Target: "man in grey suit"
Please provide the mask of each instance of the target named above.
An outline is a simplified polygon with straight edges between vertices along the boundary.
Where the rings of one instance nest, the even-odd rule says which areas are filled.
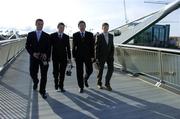
[[[112,89],[110,85],[110,79],[111,79],[114,68],[113,64],[114,60],[114,50],[113,35],[109,33],[108,32],[109,28],[109,24],[107,23],[103,23],[102,26],[103,33],[99,34],[96,39],[95,44],[95,53],[96,63],[98,67],[97,82],[97,87],[100,89],[104,88],[102,86],[102,78],[104,66],[105,63],[107,63],[107,69],[108,67],[107,73],[105,79],[105,86],[107,90],[111,91]]]

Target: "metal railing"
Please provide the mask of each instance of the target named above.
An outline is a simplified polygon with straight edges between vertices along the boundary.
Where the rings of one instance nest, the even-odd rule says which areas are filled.
[[[180,88],[180,51],[178,50],[169,49],[161,48],[147,47],[137,46],[118,44],[120,45],[116,45],[115,54],[115,65],[118,66],[118,65],[122,67],[124,71],[129,71],[135,74],[139,73],[140,74],[144,74],[151,77],[159,82],[159,81]]]
[[[25,45],[26,38],[18,38],[20,39],[16,39],[6,40],[0,41],[0,71],[13,59],[24,49]]]

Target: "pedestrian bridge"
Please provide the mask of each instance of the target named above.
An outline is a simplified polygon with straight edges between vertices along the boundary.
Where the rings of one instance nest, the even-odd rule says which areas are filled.
[[[48,77],[47,88],[48,98],[45,100],[41,98],[40,94],[32,89],[32,81],[29,75],[29,58],[28,54],[24,49],[26,38],[11,40],[0,41],[0,119],[110,119],[180,119],[180,98],[179,94],[180,84],[180,51],[169,49],[140,46],[127,45],[126,43],[134,37],[153,25],[172,12],[180,7],[180,1],[177,0],[161,10],[150,15],[142,22],[137,23],[137,20],[109,32],[117,36],[113,38],[121,43],[115,43],[115,62],[114,66],[116,67],[111,80],[112,91],[108,91],[104,89],[98,89],[96,86],[96,71],[95,69],[89,80],[90,87],[85,89],[84,93],[82,94],[78,92],[78,87],[75,72],[76,68],[72,68],[72,76],[66,76],[64,84],[66,91],[65,93],[55,91],[52,73],[52,62],[50,62],[50,66],[48,72]]]
[[[155,85],[144,80],[143,76],[133,76],[127,72],[123,72],[117,68],[112,77],[111,83],[113,90],[111,92],[104,89],[98,89],[96,86],[96,71],[95,69],[89,80],[90,88],[85,88],[85,92],[82,94],[78,92],[78,87],[76,79],[75,68],[73,68],[72,76],[66,76],[65,81],[65,86],[66,92],[64,93],[59,92],[54,90],[54,83],[52,73],[52,62],[50,62],[50,67],[48,72],[48,76],[47,89],[48,97],[45,101],[37,91],[33,91],[32,86],[32,81],[29,75],[29,57],[27,52],[23,49],[24,39],[20,39],[12,42],[6,43],[1,43],[0,52],[1,60],[1,64],[0,93],[0,118],[3,119],[72,119],[107,119],[109,118],[116,119],[180,119],[180,96],[177,94],[160,87],[155,86]],[[8,61],[3,66],[2,64],[5,59]],[[128,68],[128,65],[125,66]]]

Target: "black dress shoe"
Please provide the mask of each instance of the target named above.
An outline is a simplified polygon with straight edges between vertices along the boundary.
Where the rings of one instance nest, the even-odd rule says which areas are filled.
[[[33,90],[37,90],[38,84],[36,82],[33,86]]]
[[[85,80],[85,86],[88,87],[89,87],[88,82],[89,81]]]
[[[65,91],[63,88],[59,90],[62,92],[66,92]]]
[[[110,85],[105,85],[105,86],[108,91],[112,91],[112,89]]]
[[[58,90],[58,85],[55,85],[55,90]]]
[[[79,93],[83,93],[84,92],[83,88],[80,88]]]
[[[41,95],[43,99],[47,99],[47,97],[46,93],[42,93]]]

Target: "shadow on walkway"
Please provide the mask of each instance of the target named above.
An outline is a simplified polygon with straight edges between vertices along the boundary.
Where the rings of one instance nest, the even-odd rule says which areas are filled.
[[[32,107],[30,111],[31,112],[30,119],[39,119],[39,108],[38,95],[38,91],[33,91],[32,94]]]
[[[113,97],[100,91],[93,89],[91,89],[91,91],[86,90],[85,93],[89,94],[88,95],[87,97],[80,96],[69,92],[67,92],[64,94],[82,109],[89,112],[91,114],[96,118],[105,119],[109,118],[118,119],[122,118],[123,119],[144,119],[142,118],[151,119],[179,119],[180,115],[178,113],[180,110],[170,106],[158,103],[154,103],[150,102],[128,95],[116,91],[110,92],[113,93],[117,94],[120,96],[126,99],[126,101],[122,101],[116,97]]]
[[[53,98],[49,96],[48,97],[46,101],[47,101],[47,102],[54,112],[55,113],[60,117],[63,119],[72,119],[70,118],[79,119],[92,119],[91,117],[75,109],[72,109],[74,108],[68,106]]]
[[[28,94],[26,94],[22,91],[21,93],[20,89],[18,89],[15,87],[9,85],[5,82],[2,81],[4,80],[0,80],[0,109],[2,118],[27,118],[27,119],[29,118],[30,106],[31,99],[30,96],[31,92],[29,90]],[[27,86],[27,90],[29,89],[31,85],[28,88]]]

